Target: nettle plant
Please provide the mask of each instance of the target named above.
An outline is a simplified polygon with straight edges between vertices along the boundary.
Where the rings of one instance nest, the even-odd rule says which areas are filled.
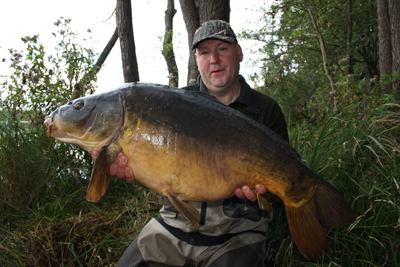
[[[20,39],[27,45],[26,51],[17,51],[13,49],[9,49],[11,59],[7,60],[3,59],[3,63],[9,63],[9,66],[13,71],[12,75],[6,78],[2,85],[1,91],[2,109],[7,118],[10,123],[17,124],[21,121],[29,121],[37,126],[42,125],[44,116],[48,114],[60,105],[65,103],[69,100],[75,98],[94,92],[96,77],[93,71],[95,67],[94,60],[95,55],[91,49],[87,49],[76,43],[78,34],[69,29],[70,19],[65,19],[61,17],[54,24],[58,29],[57,33],[52,33],[56,39],[55,41],[56,45],[53,49],[49,49],[42,44],[38,42],[39,36],[37,35],[24,37]]]

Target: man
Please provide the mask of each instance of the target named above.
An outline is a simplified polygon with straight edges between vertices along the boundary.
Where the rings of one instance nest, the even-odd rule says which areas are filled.
[[[249,187],[245,186],[235,190],[235,196],[224,200],[209,202],[189,202],[189,204],[198,209],[201,216],[200,227],[196,229],[180,214],[176,211],[168,199],[164,197],[164,205],[157,219],[152,219],[128,248],[118,262],[116,266],[207,266],[211,267],[222,266],[264,266],[263,260],[265,255],[266,235],[268,228],[268,223],[272,218],[272,213],[261,213],[256,202],[256,195]],[[273,99],[251,89],[239,72],[239,65],[243,58],[242,50],[230,25],[225,21],[213,20],[202,24],[195,34],[192,49],[196,49],[195,57],[200,74],[197,84],[187,87],[188,91],[198,91],[214,96],[221,102],[249,116],[270,128],[287,140],[288,136],[285,119],[279,106]],[[130,183],[134,181],[131,168],[127,167],[127,158],[121,153],[116,161],[110,168],[111,174]],[[256,190],[263,195],[268,190],[262,185],[256,185]]]

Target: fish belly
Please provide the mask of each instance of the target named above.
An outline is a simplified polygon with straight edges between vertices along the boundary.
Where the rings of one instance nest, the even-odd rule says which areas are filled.
[[[254,148],[233,152],[230,148],[216,144],[212,144],[174,132],[171,130],[141,121],[140,126],[133,131],[131,126],[124,130],[120,144],[129,159],[129,165],[132,169],[136,180],[145,186],[163,195],[171,193],[186,201],[210,201],[227,198],[233,195],[235,189],[246,185],[253,189],[257,183],[263,184],[273,193],[284,199],[288,190],[292,190],[298,173],[297,166],[281,159],[276,159],[264,152],[264,158],[259,157],[260,153],[251,153]]]

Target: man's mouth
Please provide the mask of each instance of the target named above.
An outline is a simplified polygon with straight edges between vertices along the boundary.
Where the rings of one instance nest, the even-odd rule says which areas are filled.
[[[210,73],[212,74],[216,74],[216,75],[220,74],[225,70],[221,69],[217,69],[219,70],[214,70]]]

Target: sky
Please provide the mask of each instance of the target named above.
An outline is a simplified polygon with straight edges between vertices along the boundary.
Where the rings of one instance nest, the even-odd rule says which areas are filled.
[[[56,47],[55,38],[51,33],[59,30],[53,23],[61,17],[71,20],[70,29],[78,33],[77,42],[81,42],[83,38],[92,38],[85,42],[85,47],[93,49],[96,53],[100,54],[114,32],[116,23],[113,14],[115,7],[116,1],[92,0],[34,0],[16,0],[14,1],[1,1],[0,8],[3,11],[0,20],[0,59],[9,59],[9,47],[23,52],[27,45],[21,41],[21,37],[39,34],[39,42],[50,48]],[[140,81],[153,83],[168,84],[168,73],[166,64],[161,52],[165,26],[164,21],[165,11],[167,7],[167,0],[141,0],[132,2],[132,19],[139,71]],[[264,0],[231,0],[231,7],[230,22],[233,29],[237,33],[244,29],[253,28],[258,25],[262,14],[258,9],[264,4]],[[184,86],[186,82],[188,59],[188,44],[186,30],[178,0],[174,3],[177,11],[174,17],[174,50],[179,72],[179,86]],[[117,87],[123,84],[123,76],[119,41],[115,45],[98,74],[97,91],[106,91]],[[241,65],[241,74],[245,77],[257,71],[256,67],[252,66],[250,59],[256,57],[249,52],[259,44],[248,41],[238,40],[244,52],[244,59]],[[4,76],[11,75],[10,70],[5,63],[0,63],[0,81],[4,80]],[[87,33],[89,28],[92,33]]]

